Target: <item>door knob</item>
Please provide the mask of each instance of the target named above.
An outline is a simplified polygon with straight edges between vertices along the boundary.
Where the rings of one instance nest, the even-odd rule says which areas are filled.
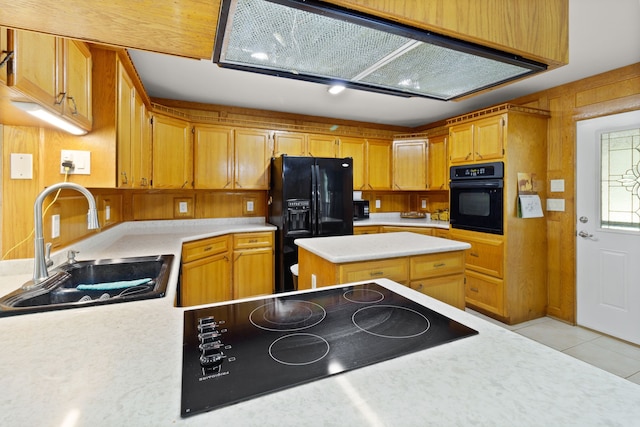
[[[588,222],[588,218],[585,216],[581,216],[579,219],[580,222],[582,223],[586,223]]]
[[[587,232],[583,230],[582,230],[577,233],[579,237],[580,237],[593,240],[598,240],[594,238],[594,235]]]

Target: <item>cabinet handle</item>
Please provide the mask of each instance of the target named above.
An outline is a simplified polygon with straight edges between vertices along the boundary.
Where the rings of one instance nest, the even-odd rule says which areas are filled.
[[[477,158],[482,159],[483,157],[482,155],[477,152],[475,153]]]
[[[420,291],[423,289],[423,284],[421,283],[414,289]]]
[[[185,186],[188,184],[188,180],[186,181],[185,181],[181,187],[182,189],[186,187]]]
[[[385,273],[382,271],[379,271],[375,272],[370,272],[370,276],[374,277],[377,276],[381,276]]]
[[[259,241],[256,239],[251,239],[247,242],[252,243],[256,243]]]
[[[73,107],[72,115],[76,115],[78,114],[77,105],[75,101],[74,97],[70,96],[67,96],[67,99],[72,101]]]
[[[235,184],[236,188],[243,188],[236,180]]]
[[[479,253],[471,252],[470,251],[469,255],[475,257],[479,257]]]
[[[142,187],[146,187],[148,184],[147,178],[142,178],[141,181],[141,185]]]
[[[436,268],[442,267],[446,265],[446,263],[438,263],[433,265],[435,269]]]
[[[66,92],[60,92],[56,98],[56,101],[54,101],[54,105],[60,105],[63,103],[66,96],[67,95]]]
[[[206,252],[207,251],[208,251],[212,250],[212,246],[208,246],[210,247],[206,247],[202,250]]]
[[[14,53],[13,51],[4,51],[0,52],[6,54],[5,58],[1,61],[0,62],[0,68],[2,68],[5,64],[9,63],[8,62],[12,57]]]
[[[128,184],[128,180],[126,172],[122,171],[124,172],[121,172],[122,178],[123,176],[122,183],[124,185]]]
[[[478,292],[479,291],[478,288],[472,288],[474,287],[470,288],[470,290],[474,292]]]
[[[472,155],[472,154],[470,151],[467,156],[466,155],[465,160],[468,160]]]

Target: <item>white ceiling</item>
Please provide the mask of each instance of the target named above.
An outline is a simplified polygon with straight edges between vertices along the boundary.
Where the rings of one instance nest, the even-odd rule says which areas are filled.
[[[411,127],[419,126],[514,99],[532,93],[631,64],[640,62],[640,0],[569,0],[569,65],[555,69],[462,101],[447,102],[422,98],[405,98],[349,89],[336,96],[328,94],[326,85],[220,68],[208,59],[201,61],[142,51],[130,50],[131,56],[148,94],[152,97],[277,111]]]

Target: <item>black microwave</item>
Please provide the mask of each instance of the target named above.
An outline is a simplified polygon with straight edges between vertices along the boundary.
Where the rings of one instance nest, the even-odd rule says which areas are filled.
[[[363,220],[369,218],[369,200],[353,200],[353,220]]]

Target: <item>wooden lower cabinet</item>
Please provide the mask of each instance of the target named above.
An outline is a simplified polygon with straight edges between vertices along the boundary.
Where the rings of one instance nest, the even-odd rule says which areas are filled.
[[[182,259],[182,266],[180,286],[180,306],[189,306],[228,300],[232,299],[231,253],[231,236],[226,235],[196,241],[183,244]]]
[[[235,299],[253,296],[271,294],[274,292],[274,258],[273,254],[274,232],[260,232],[258,233],[246,233],[234,235],[233,272],[233,298]]]
[[[381,233],[400,232],[411,232],[431,236],[434,234],[432,228],[424,227],[418,227],[396,226],[381,226]]]
[[[493,313],[499,316],[505,316],[504,293],[504,284],[503,280],[476,272],[471,270],[467,270],[466,275],[466,298],[469,303],[474,306]]]
[[[255,233],[241,233],[204,239],[183,244],[180,290],[180,306],[186,306],[204,304],[273,293],[274,277],[273,232],[257,232]]]
[[[444,252],[438,253],[403,257],[335,264],[304,249],[299,247],[299,269],[298,290],[311,289],[314,284],[318,287],[329,286],[341,283],[347,283],[385,278],[409,286],[418,291],[461,309],[465,307],[465,289],[464,282],[465,264],[463,251]]]
[[[369,234],[376,234],[380,232],[380,227],[378,226],[354,226],[353,233],[354,235]]]

